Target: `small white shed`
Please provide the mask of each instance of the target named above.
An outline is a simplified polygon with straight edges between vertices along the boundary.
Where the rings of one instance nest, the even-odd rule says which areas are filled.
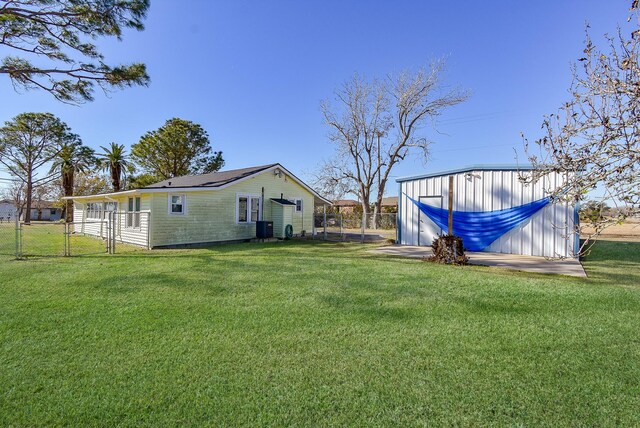
[[[565,202],[543,202],[552,190],[562,187],[565,180],[561,174],[554,174],[543,178],[534,184],[524,184],[519,177],[531,173],[532,167],[521,166],[476,165],[461,169],[401,178],[396,180],[399,184],[399,194],[397,242],[404,245],[414,245],[429,246],[438,235],[447,233],[447,222],[434,216],[433,212],[442,213],[449,209],[449,177],[453,177],[453,195],[454,231],[456,226],[456,216],[472,220],[464,226],[471,233],[482,233],[483,228],[490,229],[494,227],[490,220],[492,215],[506,217],[513,216],[512,226],[494,240],[484,238],[482,245],[475,245],[474,250],[492,252],[550,257],[575,257],[579,246],[578,223],[578,205]],[[474,217],[486,219],[474,225]],[[463,236],[466,248],[472,246],[467,239]]]

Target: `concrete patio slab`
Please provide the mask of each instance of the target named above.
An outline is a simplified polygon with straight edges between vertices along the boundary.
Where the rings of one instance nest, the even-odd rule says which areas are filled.
[[[586,278],[586,274],[580,262],[575,259],[551,260],[541,257],[497,253],[481,252],[466,252],[470,264],[498,267],[529,272],[556,274]],[[372,253],[420,259],[431,256],[432,252],[431,247],[419,246],[391,245],[369,250]]]

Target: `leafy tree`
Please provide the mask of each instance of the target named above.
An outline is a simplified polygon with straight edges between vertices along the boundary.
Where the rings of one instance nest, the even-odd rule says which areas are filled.
[[[122,189],[121,182],[124,173],[130,166],[126,152],[125,146],[112,142],[109,148],[101,146],[103,152],[99,158],[101,167],[109,172],[113,191],[117,192]]]
[[[163,180],[161,178],[152,174],[147,173],[143,173],[138,175],[131,175],[128,186],[129,189],[134,189],[143,188]]]
[[[591,244],[608,225],[623,222],[627,217],[640,215],[640,36],[639,21],[630,19],[634,28],[630,37],[626,37],[620,28],[616,37],[607,36],[608,47],[604,50],[597,48],[589,35],[588,26],[585,47],[578,64],[572,66],[573,82],[569,91],[571,97],[556,113],[545,117],[542,127],[545,135],[532,145],[525,140],[527,154],[536,171],[529,177],[522,177],[523,181],[534,182],[552,173],[561,173],[567,177],[565,186],[554,190],[553,195],[556,199],[574,202],[586,199],[590,191],[599,187],[605,191],[605,197],[601,202],[616,207],[617,217],[599,216],[592,217],[595,232],[585,240],[580,252],[584,255],[589,249]],[[637,13],[637,1],[633,2],[632,13]]]
[[[69,197],[74,195],[74,178],[76,173],[81,173],[85,172],[96,165],[96,158],[92,149],[83,145],[79,140],[69,142],[65,142],[60,148],[57,155],[53,159],[49,174],[59,174],[64,197]],[[63,208],[65,221],[69,222],[73,221],[73,201],[66,199]]]
[[[144,30],[143,22],[149,6],[149,0],[9,0],[0,2],[0,44],[22,56],[8,56],[3,59],[0,68],[0,73],[10,77],[15,87],[29,89],[39,88],[50,93],[57,99],[64,102],[75,103],[92,100],[95,83],[104,90],[137,85],[146,85],[149,81],[145,65],[140,63],[112,67],[104,63],[105,58],[91,41],[98,37],[114,37],[120,40],[124,29]]]
[[[102,174],[96,171],[89,171],[78,173],[74,181],[74,195],[82,196],[93,195],[111,191],[108,178]]]
[[[132,159],[143,169],[144,173],[158,178],[162,180],[178,176],[214,172],[219,170],[224,164],[221,152],[213,152],[210,143],[208,134],[201,126],[190,121],[174,118],[169,120],[159,129],[146,133],[138,142],[132,146]]]
[[[414,73],[406,71],[395,76],[389,76],[384,80],[367,80],[357,75],[345,83],[335,93],[336,106],[325,100],[321,106],[325,120],[331,131],[329,137],[336,146],[336,156],[322,165],[317,176],[316,184],[328,194],[335,193],[339,194],[352,193],[357,195],[361,203],[364,222],[368,213],[371,199],[375,198],[374,213],[380,213],[387,182],[394,167],[412,153],[416,153],[426,159],[429,153],[430,141],[419,131],[427,125],[429,119],[434,119],[446,109],[468,99],[467,92],[457,89],[445,90],[440,81],[445,62],[437,61],[427,69],[421,69]]]
[[[50,162],[58,155],[60,148],[78,141],[78,136],[71,133],[67,125],[55,116],[49,113],[21,113],[0,128],[0,162],[9,172],[12,176],[25,184],[26,204],[25,203],[26,212],[24,218],[25,223],[29,224],[34,187],[52,181],[52,176],[37,177],[38,170]]]

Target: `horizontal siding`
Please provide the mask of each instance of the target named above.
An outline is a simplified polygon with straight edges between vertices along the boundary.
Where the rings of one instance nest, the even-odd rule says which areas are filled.
[[[543,198],[555,189],[561,187],[564,181],[562,175],[554,174],[534,184],[526,185],[519,180],[517,171],[474,171],[470,174],[462,173],[454,175],[454,190],[453,209],[461,211],[490,211],[503,209],[528,203]],[[573,206],[566,202],[549,205],[521,224],[494,241],[485,251],[551,257],[573,257],[574,239]],[[448,175],[407,181],[400,183],[400,210],[398,222],[400,230],[401,244],[408,245],[430,245],[435,234],[420,233],[420,221],[433,223],[418,211],[419,210],[406,196],[417,200],[421,197],[442,195],[442,207],[448,209],[448,196],[449,188]]]
[[[109,201],[118,201],[118,212],[115,219],[116,235],[116,242],[125,243],[145,247],[149,246],[149,237],[150,215],[149,211],[151,200],[150,196],[142,195],[141,200],[140,227],[136,228],[126,227],[126,212],[124,211],[127,207],[128,197],[124,196],[122,197],[110,198]],[[86,217],[86,203],[93,202],[104,202],[104,199],[96,198],[82,203],[74,202],[74,232],[100,237],[107,239],[108,223],[108,219],[94,219]]]
[[[255,237],[256,228],[255,224],[236,224],[236,195],[240,193],[260,196],[263,186],[265,202],[263,208],[263,216],[265,220],[273,220],[273,211],[270,199],[283,197],[287,199],[298,198],[303,199],[303,211],[293,215],[292,224],[295,234],[300,234],[303,229],[309,234],[312,230],[314,196],[292,179],[284,175],[277,177],[270,170],[223,189],[206,191],[187,192],[187,213],[183,215],[169,215],[168,210],[168,193],[151,193],[151,209],[152,213],[151,236],[151,246],[159,246],[250,239]]]

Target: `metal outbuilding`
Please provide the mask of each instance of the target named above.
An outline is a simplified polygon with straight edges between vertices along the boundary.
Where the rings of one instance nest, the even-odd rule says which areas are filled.
[[[404,245],[414,245],[429,246],[436,237],[447,232],[419,208],[420,204],[445,210],[449,209],[450,180],[453,188],[452,206],[454,211],[464,211],[467,218],[479,213],[496,212],[528,204],[546,198],[554,189],[561,188],[565,181],[563,174],[555,173],[544,177],[532,184],[525,184],[520,178],[531,174],[532,166],[477,165],[454,170],[400,178],[396,180],[399,184],[399,194],[397,242]],[[576,257],[579,244],[578,225],[578,205],[559,201],[552,201],[486,246],[482,251],[549,257]]]

